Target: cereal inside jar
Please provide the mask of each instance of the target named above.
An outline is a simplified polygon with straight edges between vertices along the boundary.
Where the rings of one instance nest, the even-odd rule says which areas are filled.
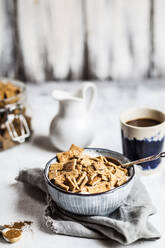
[[[26,88],[24,84],[18,81],[0,80],[0,151],[2,151],[12,147],[20,143],[22,143],[26,141],[31,135],[32,128],[31,127],[31,118],[28,113],[28,110],[26,106]]]

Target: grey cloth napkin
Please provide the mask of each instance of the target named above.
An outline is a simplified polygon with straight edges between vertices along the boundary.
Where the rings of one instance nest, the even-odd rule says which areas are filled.
[[[57,234],[62,234],[72,236],[90,238],[98,238],[107,239],[107,238],[118,241],[120,243],[126,245],[130,244],[140,239],[153,240],[160,238],[160,234],[158,232],[149,221],[149,216],[156,213],[155,209],[145,188],[145,187],[137,176],[136,176],[134,184],[130,193],[128,197],[121,207],[120,207],[113,213],[108,216],[80,216],[69,213],[59,208],[51,199],[47,191],[46,185],[44,181],[43,170],[38,168],[34,168],[36,169],[21,170],[16,180],[29,184],[34,187],[38,188],[43,191],[47,194],[47,204],[43,218],[45,224],[48,229]]]

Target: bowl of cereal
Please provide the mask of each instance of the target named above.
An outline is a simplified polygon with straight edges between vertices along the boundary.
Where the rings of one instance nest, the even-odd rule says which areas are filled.
[[[74,145],[72,145],[68,151],[59,153],[47,163],[44,172],[45,181],[50,195],[59,208],[75,214],[84,215],[108,215],[117,209],[124,201],[127,197],[132,187],[134,180],[135,170],[133,166],[128,169],[123,168],[120,164],[130,162],[126,157],[119,153],[107,149],[97,148],[87,148],[83,149]]]

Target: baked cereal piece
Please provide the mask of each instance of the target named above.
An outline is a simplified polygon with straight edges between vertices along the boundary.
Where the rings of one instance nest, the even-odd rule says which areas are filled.
[[[116,170],[117,169],[113,167],[108,165],[107,167],[106,165],[108,172],[108,173],[113,174],[115,174]]]
[[[104,175],[101,175],[102,182],[103,181],[109,181],[109,180],[108,176],[107,176],[103,174]]]
[[[93,163],[94,160],[94,162],[98,162],[98,161],[97,157],[90,157],[90,159]]]
[[[0,88],[0,100],[4,100],[4,95],[3,90],[2,92]]]
[[[73,144],[72,144],[69,150],[69,153],[70,157],[75,157],[80,158],[84,150],[84,149],[77,146]]]
[[[97,176],[95,177],[94,178],[94,179],[89,181],[89,185],[94,186],[100,182],[101,181],[101,177]]]
[[[121,164],[121,163],[118,159],[111,157],[106,157],[106,160],[112,164],[112,165],[116,166],[120,166]]]
[[[57,171],[49,171],[48,176],[50,180],[55,179],[53,178],[57,177],[58,173],[57,175]]]
[[[60,175],[60,171],[63,169],[63,165],[59,163],[53,163],[55,164],[51,164],[50,168],[49,173],[48,175],[50,180],[54,179],[55,177]]]
[[[96,171],[92,174],[88,175],[89,181],[92,181],[97,175],[98,177],[98,172]]]
[[[78,190],[79,188],[78,183],[77,185],[76,179],[68,175],[66,177],[65,183],[66,181],[67,186],[69,186],[69,190],[72,191]]]
[[[57,175],[54,179],[56,181],[63,183],[65,182],[65,175],[61,174]]]
[[[100,163],[104,164],[104,161],[102,156],[97,156],[99,157],[92,157],[94,158],[90,157],[91,162],[94,164],[97,163],[95,164]]]
[[[90,181],[93,180],[94,177],[98,175],[98,172],[92,167],[94,166],[87,166],[89,167],[85,168],[87,170],[85,170]]]
[[[54,179],[55,185],[56,185],[63,189],[67,191],[69,190],[69,186],[65,185],[65,177],[62,173],[62,175],[56,176]]]
[[[76,169],[77,169],[79,174],[81,174],[82,170],[82,165],[80,164],[76,164]]]
[[[106,170],[107,169],[104,163],[102,162],[96,162],[91,164],[94,166],[95,170],[99,171],[104,170]]]
[[[107,163],[106,161],[106,166],[107,166],[111,167],[115,169],[119,166],[117,165],[116,165],[113,163],[109,161]]]
[[[91,165],[91,161],[89,156],[87,155],[83,155],[83,157],[78,161],[82,166],[86,167]]]
[[[78,189],[79,189],[76,179],[77,178],[79,174],[78,175],[78,170],[72,170],[74,171],[63,172],[63,174],[65,177],[65,185],[69,186],[69,190],[72,191]]]
[[[121,178],[126,176],[125,175],[124,171],[120,170],[121,169],[116,169],[116,170],[115,174],[117,178]]]
[[[76,168],[75,170],[66,172],[64,170],[63,174],[66,176],[70,176],[72,178],[76,178],[77,179],[79,175],[78,171]]]
[[[63,183],[60,183],[62,182],[57,180],[56,179],[55,184],[61,188],[66,191],[69,191],[69,186],[68,186]]]
[[[77,183],[76,178],[72,178],[73,181],[75,185],[75,189],[77,189],[78,191],[79,187]]]
[[[80,189],[82,192],[82,190],[87,183],[88,181],[88,177],[86,175],[85,177],[80,185]]]
[[[91,194],[104,192],[110,190],[111,188],[111,186],[109,182],[100,182],[94,186],[89,186],[87,187],[87,191]]]
[[[110,172],[106,167],[103,169],[101,169],[97,170],[98,174],[101,175],[109,176]]]
[[[80,185],[86,176],[88,174],[86,172],[82,172],[82,173],[77,180],[77,184]]]
[[[72,145],[69,150],[70,151],[65,152],[61,152],[56,154],[57,157],[59,162],[63,162],[64,163],[69,161],[67,160],[71,160],[69,159],[76,157],[80,157],[84,149],[83,149],[72,144]]]
[[[120,186],[124,184],[127,180],[127,178],[125,177],[121,177],[123,178],[118,178],[117,181],[116,186]]]
[[[100,162],[105,163],[104,156],[100,155],[101,156],[97,156],[96,158],[98,162]]]
[[[84,186],[81,191],[79,189],[79,193],[88,193],[88,186]]]
[[[120,166],[118,166],[118,170],[119,169],[124,172],[125,175],[128,176],[128,170],[127,169]]]
[[[57,153],[56,155],[58,159],[58,160],[60,163],[64,163],[68,161],[70,157],[69,152],[60,152],[62,153]]]
[[[63,170],[68,172],[69,171],[74,171],[76,166],[76,159],[72,159],[74,160],[71,160],[63,164]]]
[[[69,190],[72,191],[75,189],[75,185],[70,176],[68,174],[66,177],[65,183],[68,187],[69,185]]]
[[[50,171],[55,170],[62,170],[63,168],[63,164],[61,163],[53,163],[55,164],[51,164],[50,169]]]
[[[116,186],[120,186],[126,182],[127,180],[127,178],[124,172],[125,171],[123,171],[119,169],[115,171],[117,172],[115,174],[117,178],[117,181]]]
[[[105,164],[108,163],[107,157],[103,156],[102,155],[103,159],[103,160]]]
[[[111,174],[110,176],[110,180],[111,188],[115,187],[117,182],[117,176],[115,174]]]

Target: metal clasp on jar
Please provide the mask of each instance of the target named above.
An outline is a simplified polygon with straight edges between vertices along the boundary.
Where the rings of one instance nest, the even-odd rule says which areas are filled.
[[[23,105],[21,104],[14,104],[7,107],[7,118],[6,123],[5,123],[10,136],[12,140],[16,142],[23,143],[27,137],[28,138],[30,135],[30,130],[28,126],[27,122],[23,114],[22,115],[23,109]],[[19,133],[15,126],[14,121],[17,121],[19,124]]]

